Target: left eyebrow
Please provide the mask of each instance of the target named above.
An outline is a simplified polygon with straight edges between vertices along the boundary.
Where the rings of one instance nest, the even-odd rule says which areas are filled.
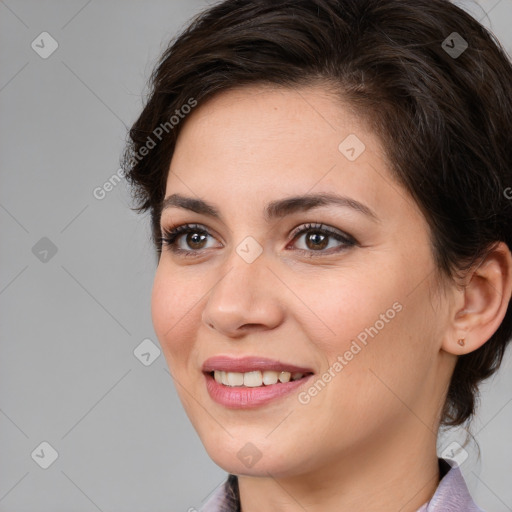
[[[306,211],[323,206],[334,205],[352,209],[371,218],[374,222],[379,222],[379,219],[375,212],[368,206],[354,199],[348,197],[330,193],[320,193],[298,196],[294,196],[283,199],[273,201],[267,204],[264,211],[264,218],[266,222],[270,222],[275,219],[283,217],[299,211]],[[163,213],[166,209],[173,207],[181,208],[218,219],[222,220],[222,217],[218,209],[213,205],[201,199],[186,197],[179,194],[172,194],[163,200],[161,212]]]

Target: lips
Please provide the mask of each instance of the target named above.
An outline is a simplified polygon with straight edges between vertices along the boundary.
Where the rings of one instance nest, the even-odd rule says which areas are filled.
[[[279,400],[293,399],[295,392],[308,385],[313,377],[313,373],[310,368],[300,366],[289,363],[256,356],[249,357],[235,358],[228,356],[216,356],[206,360],[202,367],[206,389],[211,399],[218,404],[229,409],[253,409],[265,406]]]
[[[202,369],[203,373],[210,373],[216,370],[219,371],[244,373],[254,371],[260,371],[271,370],[280,372],[301,373],[305,374],[309,373],[313,373],[312,369],[288,363],[261,357],[248,356],[240,358],[233,358],[229,356],[215,356],[207,359],[203,364]]]

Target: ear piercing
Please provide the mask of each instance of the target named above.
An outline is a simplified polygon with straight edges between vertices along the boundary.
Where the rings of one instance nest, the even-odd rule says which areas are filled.
[[[457,342],[460,346],[464,346],[465,344],[465,340],[463,337],[461,340],[460,338]]]

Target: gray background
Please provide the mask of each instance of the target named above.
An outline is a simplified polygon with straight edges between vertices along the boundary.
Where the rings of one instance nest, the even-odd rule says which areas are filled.
[[[99,201],[92,193],[116,173],[128,126],[136,119],[149,72],[169,40],[192,15],[208,4],[203,0],[100,1],[0,0],[0,227],[0,323],[1,327],[0,414],[0,511],[18,512],[99,511],[185,511],[199,506],[224,479],[226,474],[210,460],[182,409],[162,354],[155,359],[158,343],[151,324],[149,300],[156,261],[149,240],[148,217],[131,213],[129,193],[122,182]],[[512,373],[510,352],[499,374],[482,388],[482,406],[472,427],[482,453],[479,460],[475,442],[469,443],[462,469],[475,500],[489,512],[512,511]],[[460,3],[498,36],[512,56],[512,0],[492,0]],[[30,45],[45,30],[58,42],[58,49],[44,60]],[[148,337],[154,344],[147,367],[133,352]],[[464,430],[449,431],[440,439],[440,452],[455,439],[462,443]],[[46,469],[39,467],[52,456],[44,441],[55,449],[59,457]]]

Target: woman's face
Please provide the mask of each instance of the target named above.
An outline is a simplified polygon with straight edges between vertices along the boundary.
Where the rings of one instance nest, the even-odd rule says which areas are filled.
[[[161,214],[162,230],[192,223],[191,231],[177,236],[173,246],[164,244],[153,287],[152,302],[153,323],[186,412],[213,460],[228,472],[251,475],[289,475],[302,474],[365,459],[419,453],[427,443],[435,446],[436,419],[453,365],[453,359],[440,349],[449,313],[447,294],[438,293],[427,223],[413,200],[391,175],[379,140],[340,102],[319,87],[289,89],[252,86],[221,93],[189,114],[180,134],[167,179],[166,198],[175,194],[206,203],[217,211],[193,211],[172,200]],[[310,203],[300,200],[266,210],[270,203],[321,194],[338,195],[340,202]],[[210,372],[225,370],[229,385],[216,382]],[[294,378],[307,374],[297,381],[271,384],[277,378],[287,381],[287,368]]]

